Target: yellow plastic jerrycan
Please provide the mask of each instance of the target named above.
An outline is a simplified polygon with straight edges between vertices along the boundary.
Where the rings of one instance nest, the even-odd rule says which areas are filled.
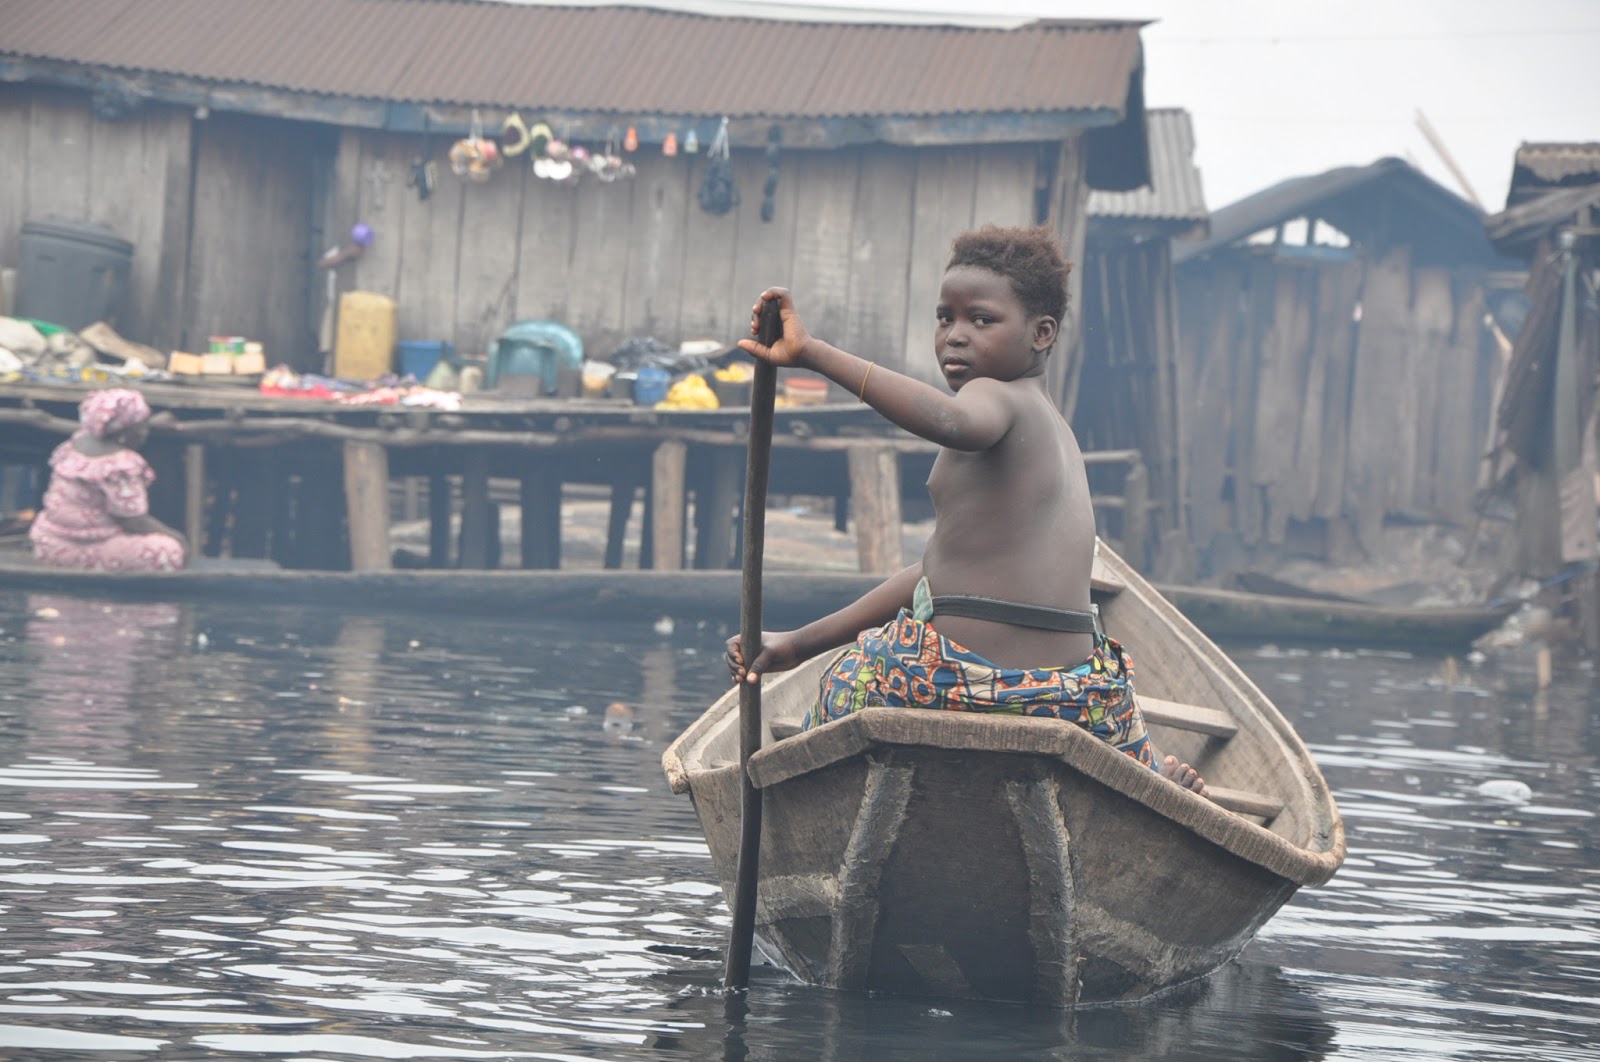
[[[359,380],[371,380],[392,373],[397,333],[397,304],[392,298],[378,293],[362,291],[348,291],[340,296],[333,371],[336,377]]]

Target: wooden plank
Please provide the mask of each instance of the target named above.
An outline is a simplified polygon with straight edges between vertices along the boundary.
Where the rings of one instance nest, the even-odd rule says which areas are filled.
[[[350,539],[352,569],[358,571],[385,571],[391,568],[389,538],[388,454],[380,444],[347,441],[343,443],[344,481],[347,521]]]
[[[906,326],[909,294],[908,248],[912,238],[912,199],[905,193],[915,180],[915,157],[910,149],[882,146],[864,149],[854,214],[855,237],[850,262],[850,286],[843,337],[845,348],[873,361],[896,367],[906,347],[901,331]]]
[[[795,155],[780,151],[772,221],[761,220],[762,189],[771,168],[764,153],[742,152],[734,156],[736,182],[741,191],[741,202],[736,212],[737,220],[730,293],[726,310],[726,327],[721,331],[696,333],[685,329],[684,339],[705,334],[723,336],[730,342],[749,334],[749,310],[759,293],[772,285],[793,286],[793,259],[797,228],[810,220],[800,216],[797,174],[794,169]],[[695,225],[694,215],[705,216],[693,198],[694,185],[691,189],[688,225]]]
[[[452,512],[452,486],[449,476],[436,471],[429,474],[429,565],[433,568],[448,568],[450,561],[451,518]]]
[[[687,444],[678,439],[667,439],[657,446],[652,457],[652,484],[650,494],[650,521],[652,533],[652,567],[658,570],[682,570],[684,557],[685,481]]]
[[[850,265],[856,220],[854,214],[861,159],[860,150],[798,154],[793,166],[797,190],[797,212],[806,221],[796,229],[793,291],[810,332],[828,343],[844,344],[851,279]]]
[[[1255,458],[1254,412],[1262,400],[1259,377],[1263,349],[1276,307],[1276,281],[1281,265],[1269,259],[1252,261],[1247,271],[1246,329],[1232,351],[1234,359],[1231,402],[1235,411],[1231,441],[1233,455],[1234,525],[1245,544],[1254,546],[1263,540],[1265,531],[1263,496],[1251,474]]]
[[[1081,328],[1078,309],[1083,297],[1083,270],[1088,222],[1087,209],[1089,188],[1085,173],[1086,156],[1081,139],[1074,137],[1062,141],[1056,174],[1057,193],[1052,204],[1050,224],[1061,237],[1066,257],[1071,268],[1068,278],[1068,307],[1048,368],[1048,384],[1061,409],[1069,413],[1076,408],[1081,376]]]
[[[976,183],[977,151],[972,149],[923,149],[917,149],[913,156],[915,164],[911,194],[913,212],[907,257],[907,296],[901,360],[889,364],[911,376],[940,386],[943,382],[933,353],[933,336],[938,295],[953,239],[972,225],[973,194]]]
[[[81,221],[90,216],[91,124],[93,120],[86,94],[71,90],[36,86],[32,89],[28,136],[29,153],[25,170],[26,190],[25,195],[28,220],[43,220],[54,215],[64,220]]]
[[[687,336],[681,331],[681,314],[686,231],[691,203],[688,163],[679,158],[668,158],[655,153],[637,152],[634,157],[638,175],[632,181],[614,183],[614,190],[632,192],[633,233],[621,306],[623,331],[628,335],[650,335],[674,346]]]
[[[734,297],[734,291],[744,292],[740,284],[749,282],[735,276],[733,248],[737,246],[740,217],[738,209],[722,215],[712,215],[701,208],[696,197],[710,163],[703,153],[689,163],[688,184],[679,329],[686,336],[742,336],[748,332],[748,309],[761,289]],[[742,198],[759,192],[743,175],[752,172],[751,153],[743,152],[734,155],[736,177]],[[758,283],[784,282],[794,287],[792,271],[788,269],[772,282],[762,278]],[[783,180],[794,182],[796,174],[786,166]]]
[[[0,264],[8,268],[20,264],[20,228],[29,219],[27,197],[29,168],[38,162],[29,153],[33,89],[26,85],[9,85],[0,96],[0,229]],[[15,292],[5,292],[5,298],[10,299]]]
[[[400,288],[407,218],[424,205],[406,184],[411,151],[403,140],[383,133],[370,132],[359,135],[358,158],[351,165],[343,138],[334,182],[341,202],[325,238],[330,245],[342,245],[350,239],[350,229],[357,223],[366,223],[373,231],[373,241],[355,263],[341,269],[342,289],[372,291],[396,299],[399,336],[406,338],[449,338],[410,333],[406,329],[405,293]],[[356,198],[347,204],[341,201],[353,192]]]
[[[397,286],[398,293],[397,326],[399,335],[456,341],[455,307],[457,294],[456,271],[462,243],[462,222],[465,206],[465,180],[452,174],[445,165],[430,199],[408,201],[405,208]],[[365,159],[363,181],[372,181],[371,165],[377,159]],[[480,353],[461,347],[462,353]]]
[[[1487,419],[1476,412],[1477,395],[1489,393],[1498,356],[1482,356],[1483,319],[1485,306],[1484,289],[1478,275],[1458,277],[1455,318],[1450,341],[1443,353],[1437,387],[1439,408],[1433,445],[1434,513],[1443,520],[1464,523],[1472,517],[1479,462],[1478,444],[1487,431]]]
[[[1301,436],[1320,441],[1319,426],[1308,425],[1303,404],[1309,371],[1312,321],[1316,288],[1316,271],[1308,267],[1286,268],[1279,276],[1278,302],[1274,315],[1271,358],[1277,371],[1270,387],[1263,380],[1256,404],[1257,428],[1254,459],[1256,484],[1263,487],[1267,510],[1265,517],[1267,542],[1275,546],[1284,544],[1287,522],[1292,513],[1308,510],[1315,479],[1307,475],[1299,460]]]
[[[566,321],[568,313],[568,303],[573,284],[588,282],[571,271],[577,188],[535,177],[530,174],[525,185],[522,203],[521,238],[517,263],[517,287],[515,304],[520,318]]]
[[[458,252],[454,340],[464,351],[486,352],[491,341],[516,319],[517,261],[521,242],[520,221],[523,215],[523,187],[528,168],[513,161],[484,183],[465,185],[462,221],[463,238]],[[424,334],[410,338],[431,339],[440,337]]]
[[[1350,425],[1350,384],[1355,352],[1355,316],[1364,279],[1364,266],[1358,259],[1325,267],[1321,274],[1318,293],[1319,316],[1316,343],[1323,366],[1321,428],[1316,490],[1311,514],[1328,521],[1342,514]]]
[[[292,362],[313,344],[306,293],[311,256],[308,243],[312,188],[312,133],[277,120],[231,113],[214,113],[198,126],[192,236],[188,275],[188,341],[195,345],[211,334],[243,335],[265,343],[268,360]],[[300,224],[286,224],[286,219],[300,219]]]
[[[1007,144],[986,148],[976,172],[974,195],[973,228],[991,224],[1003,226],[1033,225],[1035,217],[1035,196],[1038,172],[1038,147],[1033,144]]]
[[[1404,401],[1401,393],[1410,379],[1404,348],[1407,338],[1411,283],[1409,249],[1401,245],[1367,267],[1351,389],[1350,439],[1345,488],[1345,512],[1352,517],[1359,545],[1370,556],[1378,552],[1384,518],[1391,506],[1395,460],[1401,449],[1399,439]]]
[[[206,546],[205,525],[206,471],[206,456],[204,444],[190,444],[184,448],[183,463],[184,485],[184,532],[189,544],[189,555],[193,557],[201,555]]]
[[[623,181],[609,185],[587,182],[577,187],[571,267],[575,279],[569,293],[565,323],[580,335],[587,351],[604,354],[613,350],[625,339],[623,303],[626,293],[626,273],[630,259],[633,234],[633,197],[630,189]]]
[[[724,569],[733,565],[735,510],[739,502],[744,472],[744,451],[731,447],[715,447],[705,452],[704,469],[697,491],[695,507],[696,541],[693,566],[697,569]]]
[[[1186,323],[1180,334],[1179,355],[1191,404],[1191,414],[1183,423],[1183,447],[1190,461],[1187,503],[1195,547],[1205,550],[1218,535],[1233,529],[1222,503],[1228,456],[1227,442],[1234,410],[1229,397],[1233,389],[1233,347],[1240,330],[1241,274],[1230,261],[1197,265],[1179,275],[1180,319]]]
[[[490,541],[491,535],[498,540],[499,526],[493,519],[496,510],[490,501],[488,485],[489,471],[488,451],[480,446],[469,450],[465,456],[462,478],[462,510],[458,567],[465,569],[482,569],[490,567],[489,560],[491,552]]]
[[[534,461],[524,468],[520,481],[521,565],[522,569],[559,569],[561,565],[561,547],[562,485],[558,467],[552,462]]]
[[[1228,713],[1220,710],[1142,695],[1137,696],[1138,705],[1147,724],[1164,726],[1226,739],[1236,735],[1238,726]]]
[[[1471,417],[1466,408],[1446,408],[1446,394],[1459,395],[1463,392],[1448,387],[1447,379],[1465,377],[1469,385],[1473,375],[1471,365],[1451,365],[1449,355],[1456,319],[1451,271],[1440,266],[1416,269],[1410,319],[1412,340],[1408,345],[1414,361],[1415,378],[1410,423],[1412,460],[1403,469],[1397,492],[1399,504],[1418,514],[1437,513],[1438,455],[1435,449],[1441,420],[1446,417]]]
[[[1208,796],[1215,803],[1227,810],[1241,815],[1259,817],[1270,822],[1283,812],[1284,806],[1283,801],[1261,794],[1245,790],[1212,786],[1208,786]]]
[[[111,323],[121,335],[141,341],[151,333],[150,315],[164,280],[160,270],[166,148],[158,139],[165,127],[158,121],[152,130],[143,112],[116,122],[94,121],[90,127],[89,200],[89,219],[107,226],[133,245],[127,298]]]
[[[863,442],[848,449],[848,464],[851,493],[851,511],[855,520],[859,570],[867,573],[889,575],[903,567],[902,534],[898,464],[894,449]]]

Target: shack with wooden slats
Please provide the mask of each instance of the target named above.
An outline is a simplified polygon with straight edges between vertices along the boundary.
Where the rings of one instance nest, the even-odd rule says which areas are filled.
[[[1110,467],[1089,470],[1098,494],[1122,500],[1101,531],[1122,543],[1121,555],[1142,571],[1155,571],[1170,579],[1191,575],[1183,497],[1184,455],[1181,446],[1184,407],[1177,392],[1177,306],[1172,261],[1173,240],[1206,236],[1209,216],[1194,155],[1194,136],[1189,113],[1178,108],[1152,108],[1146,112],[1152,177],[1147,187],[1127,192],[1095,191],[1090,194],[1080,310],[1082,366],[1076,396],[1069,396],[1070,421],[1082,447],[1097,451],[1136,450],[1140,463],[1124,473],[1124,483],[1113,482]],[[1127,482],[1129,476],[1144,476],[1145,483]],[[1144,510],[1135,511],[1141,499],[1148,499]]]
[[[1590,651],[1600,651],[1600,580],[1596,574],[1600,432],[1596,385],[1600,370],[1600,186],[1600,143],[1524,144],[1517,150],[1506,210],[1485,220],[1486,231],[1497,250],[1528,262],[1527,318],[1515,338],[1505,384],[1497,402],[1490,487],[1513,501],[1516,533],[1503,563],[1506,575],[1531,576],[1546,584],[1542,597],[1555,613],[1571,620]]]
[[[482,352],[509,322],[543,317],[568,324],[602,357],[628,337],[732,339],[743,333],[753,295],[770,282],[794,287],[817,335],[931,380],[932,306],[952,236],[979,223],[1050,223],[1080,258],[1089,189],[1132,189],[1148,181],[1138,21],[1065,21],[924,25],[730,18],[626,7],[570,8],[429,0],[7,0],[0,20],[0,262],[16,264],[20,225],[48,214],[107,223],[135,244],[131,300],[119,330],[161,349],[194,349],[215,332],[263,339],[272,360],[319,369],[317,336],[328,293],[313,262],[363,221],[377,234],[366,254],[338,268],[336,289],[377,291],[397,299],[401,338],[452,341],[461,352]],[[453,176],[443,156],[477,114],[490,135],[514,112],[595,151],[637,133],[636,179],[566,185],[534,176],[527,155],[510,159],[481,185]],[[727,116],[739,206],[718,216],[696,201],[720,121]],[[1053,373],[1058,395],[1067,395],[1076,370],[1069,333]],[[431,196],[419,195],[416,165],[434,157],[442,170]],[[683,145],[693,130],[701,151],[663,154],[669,133]]]
[[[1207,239],[1180,242],[1175,253],[1180,318],[1178,392],[1182,397],[1189,529],[1203,565],[1215,574],[1291,552],[1334,560],[1382,553],[1384,522],[1399,519],[1456,525],[1470,522],[1501,356],[1485,323],[1516,264],[1501,261],[1484,236],[1482,212],[1401,160],[1391,158],[1281,183],[1213,213]]]

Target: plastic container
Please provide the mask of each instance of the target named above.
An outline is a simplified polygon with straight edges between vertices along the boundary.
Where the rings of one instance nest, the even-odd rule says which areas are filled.
[[[813,376],[796,376],[784,380],[784,394],[791,404],[798,405],[822,404],[827,400],[828,386],[827,381]]]
[[[442,340],[421,341],[417,340],[403,341],[396,344],[395,352],[396,372],[403,376],[408,375],[419,381],[425,381],[438,363],[442,361],[453,363],[455,359],[453,344]]]
[[[396,326],[397,308],[396,301],[382,294],[362,291],[344,292],[340,297],[333,369],[336,377],[357,380],[372,380],[392,373],[396,342]]]
[[[486,383],[489,388],[543,394],[557,393],[562,368],[580,370],[584,359],[581,339],[567,326],[549,320],[532,320],[514,323],[492,343],[489,352]]]
[[[638,405],[652,405],[665,399],[670,386],[671,376],[666,370],[649,366],[638,368],[633,390],[633,401]]]
[[[125,300],[131,269],[133,245],[108,227],[90,222],[54,218],[24,223],[20,235],[20,265],[14,311],[17,317],[35,318],[76,331],[98,321],[115,322]]]

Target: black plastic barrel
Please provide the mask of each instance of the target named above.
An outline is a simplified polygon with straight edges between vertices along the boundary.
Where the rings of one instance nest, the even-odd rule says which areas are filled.
[[[76,331],[99,320],[114,322],[127,294],[133,246],[107,226],[91,222],[54,218],[26,222],[21,229],[20,247],[21,257],[15,306],[16,316],[58,324]]]

